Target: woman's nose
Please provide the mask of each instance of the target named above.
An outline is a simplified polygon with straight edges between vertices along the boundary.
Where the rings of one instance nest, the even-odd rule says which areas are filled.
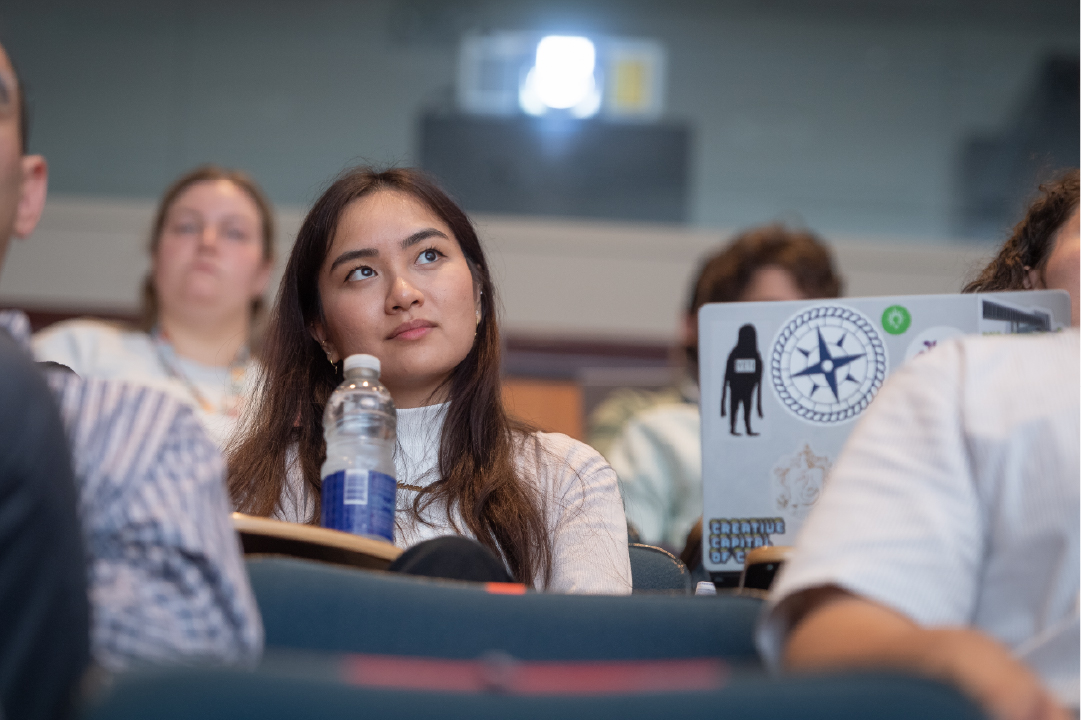
[[[404,275],[399,275],[394,278],[388,298],[388,311],[403,310],[423,303],[423,295]]]
[[[203,229],[199,237],[199,248],[216,249],[219,243],[219,238],[217,229],[212,224],[207,224]]]

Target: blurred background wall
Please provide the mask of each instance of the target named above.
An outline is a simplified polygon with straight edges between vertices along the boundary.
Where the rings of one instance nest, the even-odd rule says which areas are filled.
[[[26,77],[35,111],[34,147],[51,157],[55,194],[154,198],[179,171],[209,159],[248,168],[280,204],[304,206],[348,162],[414,163],[421,112],[452,105],[459,35],[487,29],[640,36],[661,40],[668,53],[665,116],[689,123],[693,134],[688,220],[695,226],[734,228],[776,217],[800,220],[823,232],[943,239],[961,235],[961,162],[972,140],[1001,135],[1019,123],[1049,57],[1078,57],[1078,4],[1069,0],[689,0],[604,2],[599,0],[371,0],[345,3],[328,0],[100,0],[96,2],[3,0],[0,32]]]
[[[321,0],[102,0],[96,2],[1,0],[0,35],[24,78],[32,109],[31,149],[46,155],[51,167],[50,203],[36,237],[13,246],[0,281],[0,304],[72,311],[86,309],[131,312],[146,265],[145,236],[154,200],[177,174],[208,160],[247,169],[268,191],[282,215],[281,256],[286,254],[305,208],[335,174],[350,163],[415,164],[421,160],[423,118],[454,113],[457,58],[462,34],[499,30],[650,38],[667,52],[662,121],[686,130],[684,222],[646,225],[619,219],[552,217],[550,212],[482,213],[476,217],[503,286],[506,326],[524,356],[545,350],[536,338],[638,343],[647,350],[613,353],[629,364],[664,364],[696,258],[744,226],[776,220],[812,227],[836,246],[849,295],[954,291],[1004,237],[1039,180],[1062,165],[1077,163],[1079,7],[1075,0],[574,0],[375,0],[356,2]]]
[[[1,34],[23,70],[35,109],[35,147],[52,159],[55,194],[152,198],[180,171],[209,158],[251,170],[278,203],[304,205],[347,162],[413,163],[420,112],[452,104],[458,39],[465,31],[494,28],[651,37],[664,42],[668,53],[666,116],[690,122],[694,135],[689,221],[696,226],[737,227],[778,216],[797,218],[822,231],[942,239],[957,235],[961,193],[957,185],[961,155],[972,138],[1003,133],[1018,121],[1047,56],[1078,56],[1078,3],[1067,0],[808,0],[737,1],[673,0],[663,2],[419,0],[340,2],[325,0],[100,0],[96,2],[3,0]]]

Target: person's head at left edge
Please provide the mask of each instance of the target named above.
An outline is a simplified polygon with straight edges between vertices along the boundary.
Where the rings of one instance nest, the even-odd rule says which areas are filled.
[[[26,98],[14,67],[4,48],[0,44],[0,263],[1,267],[11,237],[23,238],[29,236],[36,226],[44,207],[47,189],[47,164],[42,156],[29,154],[27,150],[28,130]]]

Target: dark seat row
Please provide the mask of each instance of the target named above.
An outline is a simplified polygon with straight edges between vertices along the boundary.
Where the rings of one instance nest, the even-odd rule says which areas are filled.
[[[256,671],[229,669],[186,669],[130,676],[115,684],[108,693],[87,707],[82,720],[283,720],[290,718],[337,720],[364,718],[406,720],[494,720],[498,718],[532,719],[635,720],[706,717],[742,720],[974,720],[984,718],[976,708],[952,688],[925,679],[895,675],[806,676],[782,679],[734,676],[721,688],[709,691],[673,692],[633,692],[618,694],[510,694],[499,692],[459,692],[382,689],[344,681],[328,669],[327,663],[291,664],[288,671],[277,668],[272,660]]]
[[[257,558],[247,563],[266,629],[267,655],[255,670],[198,668],[151,671],[125,676],[83,709],[83,720],[133,720],[137,718],[221,720],[307,718],[471,718],[616,718],[623,720],[707,715],[728,718],[827,720],[920,718],[924,720],[980,718],[979,710],[953,689],[924,679],[891,675],[861,675],[770,678],[759,665],[752,638],[760,600],[731,596],[695,597],[668,595],[575,596],[489,592],[484,585],[430,580],[283,558]]]
[[[490,594],[478,584],[428,580],[281,558],[249,559],[249,574],[263,617],[268,647],[340,652],[429,656],[447,658],[473,659],[493,650],[525,660],[567,660],[720,657],[741,663],[758,664],[752,636],[760,601],[741,597],[694,597],[650,594],[625,597],[553,595],[534,593],[522,595]]]

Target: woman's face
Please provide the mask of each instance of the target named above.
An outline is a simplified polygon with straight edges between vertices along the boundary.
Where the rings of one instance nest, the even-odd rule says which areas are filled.
[[[1029,271],[1028,285],[1034,288],[1059,289],[1068,291],[1071,301],[1071,325],[1079,326],[1079,302],[1081,278],[1081,228],[1079,228],[1079,213],[1076,208],[1069,218],[1057,231],[1052,241],[1052,249],[1042,270],[1034,269]]]
[[[755,270],[742,294],[737,299],[741,302],[784,301],[807,299],[806,294],[800,289],[791,273],[779,265],[770,264],[759,267]],[[697,347],[697,318],[695,314],[688,314],[684,318],[683,340],[685,347]]]
[[[228,180],[209,180],[193,184],[178,196],[168,210],[153,261],[153,279],[161,313],[165,317],[194,314],[198,317],[240,315],[248,316],[251,301],[262,294],[269,279],[271,264],[264,256],[261,218],[257,205],[246,192]]]
[[[344,210],[319,275],[319,288],[325,323],[313,326],[312,333],[335,362],[356,352],[373,355],[381,360],[381,377],[399,408],[417,407],[442,398],[432,396],[472,348],[479,318],[479,300],[468,264],[451,229],[423,203],[403,191],[383,190],[354,201]]]
[[[791,273],[783,267],[771,264],[758,268],[751,277],[739,300],[743,302],[776,301],[785,301],[806,299],[806,294],[800,289]]]

